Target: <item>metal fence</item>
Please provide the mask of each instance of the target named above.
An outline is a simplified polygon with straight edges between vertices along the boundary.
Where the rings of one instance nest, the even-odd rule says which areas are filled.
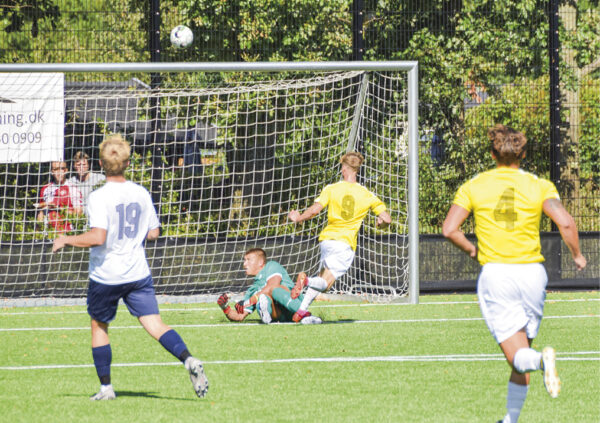
[[[579,229],[586,232],[586,249],[591,266],[586,276],[596,287],[600,272],[598,257],[600,246],[600,40],[600,6],[597,1],[561,2],[554,0],[459,1],[391,0],[387,1],[337,0],[274,1],[208,0],[199,2],[118,0],[94,1],[49,0],[32,3],[14,0],[1,10],[4,34],[0,39],[0,59],[5,63],[96,62],[124,62],[358,60],[419,60],[421,157],[420,165],[420,231],[440,244],[441,223],[459,183],[493,165],[486,142],[486,129],[498,121],[524,131],[528,139],[527,157],[522,167],[555,182],[568,211],[575,217]],[[177,49],[169,44],[169,30],[179,24],[189,25],[195,35],[194,43],[187,49]],[[456,280],[472,280],[474,272],[457,263]],[[155,84],[168,75],[155,75],[144,83]],[[94,76],[99,79],[121,80],[118,74]],[[541,228],[549,233],[555,228],[544,218]],[[549,262],[560,263],[562,258],[550,252]]]

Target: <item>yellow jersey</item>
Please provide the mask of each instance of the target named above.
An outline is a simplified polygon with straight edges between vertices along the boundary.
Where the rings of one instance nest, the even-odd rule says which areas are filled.
[[[475,222],[475,232],[478,242],[478,259],[481,265],[489,262],[496,263],[533,263],[545,261],[541,251],[539,229],[543,202],[548,199],[560,199],[554,184],[522,170],[505,167],[499,167],[477,175],[462,185],[457,192],[454,200],[455,204],[473,213]]]
[[[384,203],[366,188],[358,183],[352,183],[344,181],[340,181],[326,186],[322,191],[315,201],[328,208],[328,224],[322,231],[319,237],[319,241],[328,240],[336,240],[345,242],[351,246],[354,251],[356,249],[358,232],[363,221],[369,210],[372,210],[377,215],[386,210]]]

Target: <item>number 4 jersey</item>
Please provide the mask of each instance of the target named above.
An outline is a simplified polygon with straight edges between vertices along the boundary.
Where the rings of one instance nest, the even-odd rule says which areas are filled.
[[[489,262],[496,263],[532,263],[544,261],[541,251],[539,228],[543,202],[548,199],[560,199],[554,184],[522,170],[505,167],[499,167],[477,175],[460,187],[454,199],[455,204],[473,213],[475,222],[475,232],[478,242],[478,259],[481,265]]]
[[[97,282],[107,284],[119,284],[137,281],[149,276],[150,272],[143,245],[144,241],[149,230],[159,227],[159,222],[150,195],[146,189],[132,182],[108,182],[104,185],[90,194],[87,209],[90,228],[102,228],[107,231],[105,243],[100,246],[92,247],[90,252],[89,278]]]

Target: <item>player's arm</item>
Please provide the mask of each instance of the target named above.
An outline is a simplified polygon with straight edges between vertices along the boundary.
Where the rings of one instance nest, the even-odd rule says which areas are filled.
[[[54,240],[52,252],[55,252],[68,245],[74,247],[87,248],[101,245],[105,243],[107,230],[95,227],[84,233],[78,235],[70,236],[61,235]]]
[[[246,311],[240,312],[236,309],[239,307],[233,308],[228,305],[229,299],[227,294],[223,294],[218,298],[217,303],[224,313],[228,320],[233,321],[242,321],[250,314]]]
[[[468,254],[472,258],[476,259],[477,255],[477,249],[475,245],[468,240],[460,228],[463,223],[469,215],[469,211],[453,203],[448,213],[443,224],[442,233],[447,239],[460,249]]]
[[[301,214],[296,210],[290,211],[288,215],[288,219],[295,223],[300,223],[304,221],[308,220],[314,217],[320,213],[324,209],[323,205],[318,202],[315,202]]]
[[[578,270],[581,270],[586,267],[587,261],[580,251],[578,233],[574,219],[566,210],[558,199],[551,198],[544,201],[542,207],[544,212],[557,226],[563,240],[571,252],[574,261]]]
[[[392,220],[390,214],[386,211],[382,211],[377,217],[376,226],[381,229],[387,228],[386,227],[390,224]]]
[[[146,238],[149,241],[154,241],[159,237],[160,233],[160,229],[158,226],[157,228],[151,229],[148,232]]]
[[[265,294],[271,297],[273,289],[281,285],[282,278],[280,274],[277,273],[272,275],[268,278],[265,286],[258,292],[251,297],[248,301],[249,305],[254,305],[258,302],[258,298],[261,294]]]

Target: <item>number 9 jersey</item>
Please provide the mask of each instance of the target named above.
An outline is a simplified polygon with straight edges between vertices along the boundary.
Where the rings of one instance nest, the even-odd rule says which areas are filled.
[[[560,199],[554,184],[522,170],[506,167],[499,167],[477,175],[462,185],[457,192],[453,203],[474,214],[475,232],[478,243],[478,260],[482,266],[488,262],[497,263],[533,263],[545,261],[541,251],[539,228],[543,202],[548,199]]]
[[[150,275],[150,270],[147,262],[143,245],[148,231],[159,227],[159,222],[149,193],[145,188],[130,181],[124,182],[109,182],[91,193],[88,201],[87,212],[90,227],[103,229],[107,230],[105,244],[90,248],[89,278],[96,282],[114,285],[137,281],[145,278]]]
[[[336,240],[345,242],[350,245],[353,250],[356,250],[357,242],[357,235],[361,225],[367,213],[371,210],[377,215],[386,210],[384,203],[375,195],[366,188],[360,184],[342,181],[326,186],[315,200],[315,201],[328,208],[328,224],[319,235],[319,241],[328,240]]]

